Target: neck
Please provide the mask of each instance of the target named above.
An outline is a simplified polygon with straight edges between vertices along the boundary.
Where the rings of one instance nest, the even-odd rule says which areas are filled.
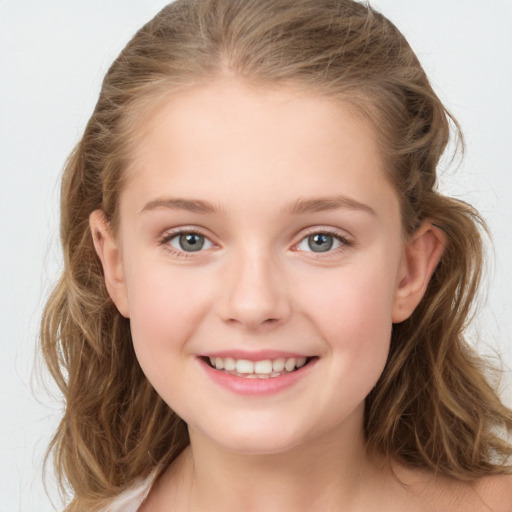
[[[348,419],[341,427],[323,433],[283,452],[257,455],[228,451],[193,429],[190,429],[191,446],[185,455],[188,459],[185,463],[190,483],[190,509],[227,512],[233,510],[264,511],[338,510],[342,502],[347,511],[364,491],[372,477],[371,465],[365,453],[362,423],[362,411],[358,411],[357,415]]]

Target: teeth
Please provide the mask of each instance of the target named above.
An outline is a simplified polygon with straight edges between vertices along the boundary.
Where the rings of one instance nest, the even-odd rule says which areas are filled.
[[[241,359],[236,361],[236,371],[239,373],[245,373],[249,374],[254,373],[254,363],[251,361]],[[217,370],[218,369],[222,369],[223,365],[222,364],[222,368],[220,368],[216,365]]]
[[[275,372],[281,372],[283,371],[285,366],[285,362],[286,362],[284,358],[280,358],[275,360],[274,360],[272,364],[274,373]]]
[[[284,373],[288,373],[302,367],[306,364],[307,357],[289,358],[278,358],[274,360],[267,359],[253,362],[249,360],[217,357],[210,357],[209,359],[212,366],[219,370],[224,370],[233,374],[250,378],[269,378],[276,377]]]
[[[285,363],[285,369],[289,372],[293,371],[294,367],[295,369],[296,359],[294,358],[289,358],[291,359],[287,359]]]
[[[228,371],[232,371],[236,369],[236,363],[235,359],[231,358],[225,358],[224,361],[224,369]]]
[[[299,368],[305,365],[307,358],[305,357],[301,357],[296,359],[296,367]]]
[[[272,361],[270,360],[265,360],[261,361],[258,361],[254,363],[254,373],[261,374],[268,374],[272,373],[273,368]]]

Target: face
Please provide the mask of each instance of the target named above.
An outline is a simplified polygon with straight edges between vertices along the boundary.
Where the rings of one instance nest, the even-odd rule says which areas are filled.
[[[408,270],[397,195],[387,180],[372,132],[347,106],[293,89],[255,90],[237,83],[219,81],[172,98],[141,124],[141,137],[120,198],[120,231],[103,252],[109,290],[121,313],[130,318],[135,350],[142,369],[161,397],[187,422],[192,432],[228,450],[251,453],[277,453],[324,435],[339,435],[350,424],[361,424],[364,400],[383,370],[388,352],[392,322],[400,319]]]

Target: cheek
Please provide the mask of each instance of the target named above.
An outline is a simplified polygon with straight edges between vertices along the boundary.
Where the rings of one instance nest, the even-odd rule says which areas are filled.
[[[166,268],[155,271],[150,270],[133,275],[128,284],[128,294],[130,309],[130,322],[134,347],[142,366],[157,364],[161,358],[172,358],[185,346],[204,311],[208,309],[207,302],[208,293],[201,279],[188,279],[188,274],[181,272],[171,272]]]
[[[367,265],[355,266],[333,275],[326,275],[320,282],[317,275],[315,286],[302,291],[302,295],[307,298],[309,315],[335,357],[340,357],[339,363],[349,372],[355,367],[380,368],[384,366],[388,354],[392,323],[391,317],[395,288],[395,278],[390,266],[383,261],[383,265]]]

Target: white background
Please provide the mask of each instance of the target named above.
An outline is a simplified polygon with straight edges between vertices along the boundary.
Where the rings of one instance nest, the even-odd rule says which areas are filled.
[[[38,324],[44,300],[58,272],[59,262],[57,206],[60,173],[66,157],[78,139],[93,108],[104,72],[132,34],[165,4],[165,0],[0,0],[0,309],[0,512],[40,512],[53,510],[41,483],[43,453],[59,416],[60,400],[51,398],[37,378],[35,356]],[[467,142],[467,153],[463,163],[446,169],[441,178],[442,190],[475,204],[488,220],[494,239],[495,257],[485,284],[484,310],[475,325],[482,341],[477,346],[486,353],[499,352],[506,366],[512,366],[511,334],[512,298],[512,61],[512,0],[374,0],[373,5],[382,10],[404,33],[418,54],[438,93],[461,123]],[[506,373],[503,384],[505,402],[512,405],[512,379]],[[54,479],[49,475],[50,491]]]

